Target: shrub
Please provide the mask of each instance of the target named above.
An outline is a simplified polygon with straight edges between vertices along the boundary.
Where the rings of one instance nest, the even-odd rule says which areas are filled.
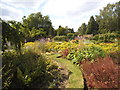
[[[72,39],[74,39],[74,33],[67,33],[67,38],[71,40]]]
[[[91,39],[101,42],[115,42],[115,39],[120,37],[120,34],[112,33],[108,33],[104,34],[100,34],[96,35]]]
[[[53,39],[56,41],[67,41],[67,37],[65,36],[55,36]]]
[[[38,81],[42,81],[44,79],[44,75],[46,71],[47,61],[47,59],[41,54],[35,53],[37,52],[31,51],[30,50],[25,52],[24,52],[20,54],[16,52],[4,52],[3,55],[3,63],[2,61],[3,69],[3,77],[2,75],[3,84],[2,82],[3,89],[6,89],[10,87],[14,88],[21,87],[28,87],[33,83]],[[40,77],[42,78],[39,78]]]
[[[91,62],[87,60],[83,62],[81,63],[83,64],[80,64],[81,69],[85,79],[86,79],[87,83],[87,86],[90,88],[118,88],[119,83],[120,85],[119,79],[118,81],[120,74],[119,76],[118,69],[119,71],[118,64],[117,66],[114,62],[113,64],[112,58],[111,58],[107,56],[107,58],[106,56],[103,60],[103,58],[99,58],[94,61],[96,62],[91,63]]]

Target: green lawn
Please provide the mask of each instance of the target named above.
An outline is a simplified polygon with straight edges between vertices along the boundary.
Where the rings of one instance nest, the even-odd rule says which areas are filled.
[[[71,73],[68,80],[68,86],[67,84],[66,88],[84,88],[84,84],[83,80],[82,73],[79,68],[78,66],[72,64],[72,62],[68,61],[70,60],[59,58],[57,58],[58,54],[54,55],[49,55],[49,59],[50,58],[53,60],[57,61],[57,62],[62,64],[65,68],[69,70]]]

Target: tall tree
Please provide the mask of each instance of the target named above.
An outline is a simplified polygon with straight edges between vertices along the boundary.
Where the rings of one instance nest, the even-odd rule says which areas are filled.
[[[84,23],[78,28],[78,32],[82,35],[85,34],[86,30],[86,28],[87,28],[85,23]]]
[[[24,42],[24,38],[23,34],[20,30],[20,26],[21,24],[19,22],[13,21],[6,22],[2,20],[1,23],[2,21],[2,40],[3,44],[2,45],[3,49],[2,47],[3,51],[9,46],[7,46],[8,44],[6,43],[10,42],[12,46],[13,45],[14,45],[16,50],[20,50]]]
[[[27,33],[25,35],[27,36],[25,37],[29,39],[30,38],[40,37],[39,38],[41,37],[52,36],[54,35],[54,28],[53,28],[51,20],[50,21],[49,16],[43,16],[39,11],[38,13],[34,13],[30,14],[26,19],[26,16],[25,16],[21,19],[23,19],[23,29],[24,33]],[[33,33],[31,37],[30,34],[31,36],[30,32],[31,34],[32,32],[36,32],[38,33],[34,33],[34,36]]]
[[[86,32],[88,34],[97,34],[98,30],[98,25],[93,16],[91,16],[89,21],[88,24]]]
[[[120,23],[119,25],[120,21],[120,1],[114,4],[108,4],[105,8],[104,6],[103,10],[100,10],[100,15],[98,15],[97,14],[96,19],[99,24],[99,32],[101,33],[114,32],[118,32],[120,29]]]

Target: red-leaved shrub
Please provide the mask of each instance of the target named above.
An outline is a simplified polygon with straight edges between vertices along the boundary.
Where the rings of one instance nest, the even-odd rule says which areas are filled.
[[[69,51],[70,50],[66,49],[62,51],[61,54],[63,58],[67,58],[66,57],[69,53]]]
[[[90,88],[118,88],[120,84],[119,80],[120,76],[119,72],[118,74],[118,69],[120,72],[119,67],[119,66],[113,62],[111,57],[108,56],[104,58],[100,58],[96,59],[92,64],[89,60],[87,60],[83,62],[82,63],[80,66],[81,69],[83,73],[83,75],[87,82],[85,83],[87,83],[87,87]]]

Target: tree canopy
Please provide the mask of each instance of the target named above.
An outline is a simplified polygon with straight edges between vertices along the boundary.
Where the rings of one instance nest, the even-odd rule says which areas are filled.
[[[115,32],[119,32],[120,30],[120,23],[119,25],[120,21],[120,1],[114,4],[108,4],[105,8],[104,6],[103,10],[100,10],[100,15],[96,15],[96,19],[99,25],[99,33],[104,33],[111,32],[109,33]]]
[[[39,12],[37,13],[33,13],[28,16],[28,17],[25,16],[21,19],[23,19],[23,28],[22,26],[23,31],[25,34],[26,38],[31,39],[29,38],[34,38],[35,36],[35,38],[39,37],[37,38],[50,36],[54,35],[54,28],[53,28],[51,20],[50,21],[49,16],[44,16]]]
[[[118,2],[117,2],[113,4],[106,4],[108,5],[102,8],[104,9],[101,9],[99,15],[94,15],[96,16],[94,20],[94,18],[95,17],[91,16],[87,26],[86,29],[86,33],[84,32],[85,30],[85,24],[83,24],[78,28],[78,32],[81,34],[92,34],[94,35],[99,33],[103,34],[104,33],[120,33],[120,1]]]
[[[78,28],[78,32],[82,35],[86,33],[86,31],[87,27],[85,23],[84,23]]]
[[[97,34],[98,29],[98,25],[93,16],[91,16],[89,21],[88,24],[86,32],[88,34]]]
[[[12,21],[6,22],[2,20],[1,19],[2,25],[2,44],[3,42],[2,47],[3,51],[8,45],[7,43],[9,42],[14,45],[16,50],[20,50],[23,42],[24,42],[24,38],[23,34],[20,29],[20,23],[15,21]]]
[[[58,36],[65,35],[65,36],[69,33],[74,33],[73,27],[72,29],[67,27],[68,26],[64,27],[60,26],[59,27],[56,31]]]

